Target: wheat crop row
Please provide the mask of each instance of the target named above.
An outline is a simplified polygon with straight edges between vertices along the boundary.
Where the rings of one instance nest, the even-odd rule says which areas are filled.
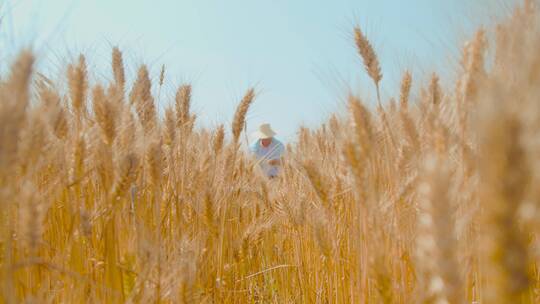
[[[256,163],[240,144],[250,106],[257,101],[257,91],[248,87],[230,124],[210,129],[197,126],[197,115],[191,112],[192,91],[198,88],[182,83],[162,114],[156,107],[155,89],[163,85],[164,69],[155,84],[146,66],[139,67],[134,83],[126,83],[122,50],[113,48],[108,83],[91,79],[84,54],[67,67],[64,80],[52,81],[36,70],[33,52],[22,51],[0,83],[0,303],[491,303],[540,303],[540,12],[532,1],[526,1],[495,28],[476,31],[464,47],[455,83],[447,86],[435,72],[427,83],[419,82],[406,70],[396,97],[384,101],[379,93],[383,75],[376,51],[360,27],[352,30],[359,55],[359,72],[371,77],[377,100],[368,100],[351,91],[346,113],[337,113],[316,129],[300,128],[297,139],[288,144],[281,174],[277,180],[267,180],[259,171]]]

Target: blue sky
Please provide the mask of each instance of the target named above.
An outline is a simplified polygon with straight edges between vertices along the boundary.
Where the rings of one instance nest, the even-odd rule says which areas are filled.
[[[166,83],[160,96],[160,108],[171,102],[176,86],[187,81],[193,84],[193,109],[200,117],[201,125],[214,126],[220,123],[230,124],[236,104],[249,86],[256,86],[259,95],[248,116],[248,129],[253,130],[260,122],[270,122],[285,141],[292,140],[298,125],[316,126],[334,111],[343,111],[343,99],[349,89],[357,92],[367,100],[374,96],[354,47],[351,31],[354,25],[360,25],[374,45],[380,59],[384,76],[382,84],[383,96],[387,98],[395,94],[403,69],[411,69],[418,82],[434,71],[446,71],[442,79],[450,79],[459,55],[459,47],[479,25],[486,25],[507,12],[516,0],[335,0],[331,1],[309,0],[154,0],[7,0],[0,3],[1,20],[0,29],[0,58],[9,59],[21,48],[31,46],[39,57],[39,67],[53,77],[62,77],[66,64],[82,52],[86,55],[92,69],[94,81],[105,81],[111,77],[108,66],[111,47],[117,45],[123,50],[129,74],[133,75],[140,63],[148,64],[153,76],[157,78],[162,64],[166,66]]]

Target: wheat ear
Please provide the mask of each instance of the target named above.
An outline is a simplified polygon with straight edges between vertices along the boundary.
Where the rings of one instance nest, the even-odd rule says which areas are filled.
[[[371,44],[359,27],[356,27],[354,30],[355,41],[357,49],[359,53],[363,60],[366,71],[369,76],[375,84],[377,92],[378,104],[381,104],[379,84],[382,79],[382,74],[378,58]]]
[[[239,138],[244,126],[247,112],[255,97],[255,92],[253,88],[250,88],[246,93],[242,99],[236,110],[233,120],[232,126],[233,142],[238,143]]]

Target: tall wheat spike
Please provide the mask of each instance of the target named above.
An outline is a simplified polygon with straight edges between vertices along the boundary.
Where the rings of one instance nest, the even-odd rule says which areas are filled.
[[[80,55],[78,61],[76,65],[73,64],[68,66],[68,75],[70,94],[71,101],[73,109],[79,118],[85,113],[86,109],[86,100],[88,88],[88,85],[86,61],[84,55]]]
[[[246,115],[250,106],[255,98],[255,90],[251,87],[245,94],[238,106],[234,115],[232,125],[232,130],[233,140],[236,144],[238,142],[240,135],[243,129],[246,122]]]
[[[130,94],[130,98],[131,104],[135,105],[136,111],[144,130],[147,134],[155,130],[157,126],[157,116],[153,97],[151,94],[151,82],[147,67],[144,65],[139,68],[137,78]]]
[[[126,79],[125,81],[125,73],[122,53],[119,49],[118,47],[114,47],[112,53],[112,67],[115,84],[118,88],[118,90],[123,96],[124,92]]]
[[[0,104],[0,122],[1,126],[0,137],[0,142],[2,145],[0,152],[0,165],[3,172],[8,173],[13,164],[13,159],[17,156],[18,140],[19,134],[25,122],[27,106],[29,105],[29,87],[31,79],[34,60],[34,56],[28,51],[24,51],[19,56],[11,68],[11,74],[8,80],[1,88],[2,101]]]
[[[400,97],[399,102],[400,100],[400,106],[403,110],[408,108],[409,99],[411,90],[412,82],[412,76],[410,72],[406,71],[403,75],[401,83],[400,93]]]
[[[379,106],[381,102],[380,100],[379,85],[382,78],[382,74],[378,58],[371,44],[359,27],[354,28],[354,35],[357,49],[360,55],[363,60],[366,71],[375,84],[377,93],[377,97]]]
[[[187,84],[179,87],[176,96],[176,106],[177,126],[180,128],[184,127],[188,124],[190,117],[191,95],[191,89],[192,91],[191,85]]]

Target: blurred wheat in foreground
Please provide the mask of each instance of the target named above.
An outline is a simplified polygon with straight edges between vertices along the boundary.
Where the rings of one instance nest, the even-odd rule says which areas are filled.
[[[0,298],[2,303],[157,303],[540,303],[540,13],[531,1],[525,1],[509,19],[492,31],[479,30],[464,47],[456,83],[448,90],[434,73],[425,85],[416,83],[409,72],[404,72],[401,90],[391,102],[381,101],[378,92],[383,74],[375,51],[360,28],[353,30],[356,44],[379,100],[368,102],[351,93],[346,118],[335,115],[317,130],[301,128],[297,142],[290,145],[282,176],[276,181],[266,181],[240,145],[246,114],[257,94],[250,88],[240,102],[230,129],[222,125],[214,130],[194,128],[196,116],[190,112],[192,86],[183,84],[162,115],[156,108],[152,85],[163,85],[164,68],[157,84],[152,84],[148,69],[141,65],[133,85],[126,83],[121,50],[112,51],[112,74],[110,83],[96,83],[89,78],[84,55],[66,68],[66,83],[55,83],[34,70],[33,53],[22,52],[0,84]]]

